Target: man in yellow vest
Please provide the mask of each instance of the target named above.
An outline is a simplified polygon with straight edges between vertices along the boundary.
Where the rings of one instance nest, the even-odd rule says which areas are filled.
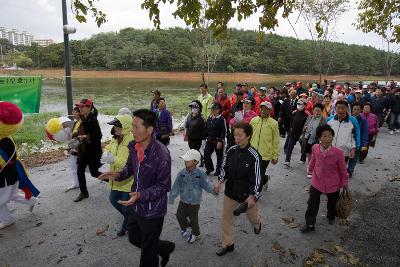
[[[212,104],[213,100],[213,97],[209,93],[207,84],[204,83],[200,85],[200,90],[201,94],[199,95],[198,100],[202,105],[202,111],[205,122],[211,114],[210,113],[210,108]]]

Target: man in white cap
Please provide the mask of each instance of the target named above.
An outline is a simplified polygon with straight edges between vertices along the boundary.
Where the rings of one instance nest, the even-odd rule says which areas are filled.
[[[263,177],[262,186],[266,184],[269,179],[269,175],[266,175],[266,170],[270,162],[275,165],[278,161],[280,154],[280,150],[279,131],[278,122],[271,117],[271,113],[273,108],[271,102],[265,101],[260,104],[260,116],[255,117],[251,120],[250,124],[253,128],[253,134],[251,140],[251,144],[260,154],[262,158],[262,175]]]

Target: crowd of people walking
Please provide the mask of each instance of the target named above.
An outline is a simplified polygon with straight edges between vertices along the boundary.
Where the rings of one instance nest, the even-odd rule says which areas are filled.
[[[70,155],[72,182],[66,192],[79,187],[80,193],[74,201],[79,202],[89,197],[84,170],[88,167],[92,177],[108,181],[110,188],[109,202],[123,216],[118,236],[128,235],[130,243],[141,249],[140,266],[165,266],[175,248],[174,242],[159,239],[162,230],[168,203],[173,203],[176,198],[180,198],[176,214],[181,236],[189,243],[194,243],[201,238],[198,214],[201,206],[202,190],[218,195],[225,183],[221,229],[221,247],[215,252],[219,257],[234,250],[235,217],[245,212],[253,227],[254,234],[259,234],[263,227],[259,199],[267,188],[270,177],[267,169],[270,163],[274,165],[279,164],[281,137],[285,159],[281,164],[285,168],[291,168],[292,154],[295,147],[299,142],[301,154],[297,164],[306,165],[304,176],[310,178],[310,190],[304,225],[300,229],[302,233],[314,232],[321,194],[328,196],[327,217],[329,224],[335,223],[335,207],[341,189],[348,188],[348,179],[354,175],[356,165],[365,163],[370,148],[375,146],[379,129],[387,122],[391,134],[400,133],[400,89],[393,81],[389,86],[381,88],[376,82],[365,84],[361,82],[356,84],[331,82],[325,80],[323,84],[294,82],[285,84],[282,89],[251,86],[247,83],[236,84],[233,94],[228,95],[223,82],[218,82],[214,91],[210,94],[208,84],[201,84],[199,88],[200,94],[187,104],[188,114],[183,122],[184,138],[189,148],[181,157],[185,165],[171,183],[171,158],[168,148],[171,138],[174,134],[171,112],[167,108],[167,99],[163,98],[160,91],[154,91],[150,109],[140,109],[132,112],[127,108],[122,108],[111,122],[112,140],[103,148],[101,142],[102,134],[97,118],[97,110],[92,99],[83,99],[75,106]],[[217,162],[212,161],[215,152]]]

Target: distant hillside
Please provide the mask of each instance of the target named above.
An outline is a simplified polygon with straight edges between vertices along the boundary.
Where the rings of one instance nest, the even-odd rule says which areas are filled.
[[[207,70],[206,59],[201,35],[197,32],[180,28],[174,28],[163,30],[139,30],[127,28],[117,32],[112,32],[97,34],[86,40],[71,41],[71,53],[73,68],[96,70],[132,70],[155,71],[196,71]],[[268,34],[262,42],[258,41],[257,32],[231,29],[224,39],[220,41],[221,47],[211,46],[208,50],[218,53],[213,70],[215,72],[247,72],[293,74],[314,74],[319,73],[313,61],[312,42],[308,40],[298,40],[294,38]],[[329,52],[332,56],[326,57],[329,67],[328,74],[373,75],[384,75],[385,58],[386,52],[369,46],[351,45],[333,42],[329,44]],[[59,68],[63,66],[63,43],[51,45],[45,48],[34,45],[26,50],[25,54],[33,60],[33,67],[44,68]],[[400,74],[400,62],[393,67],[392,75]],[[210,59],[211,63],[214,57]]]

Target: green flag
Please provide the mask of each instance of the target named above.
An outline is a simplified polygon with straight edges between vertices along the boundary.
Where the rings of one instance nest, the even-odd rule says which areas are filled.
[[[39,113],[41,93],[42,76],[0,76],[0,101],[4,101],[11,102],[19,106],[24,113]]]

